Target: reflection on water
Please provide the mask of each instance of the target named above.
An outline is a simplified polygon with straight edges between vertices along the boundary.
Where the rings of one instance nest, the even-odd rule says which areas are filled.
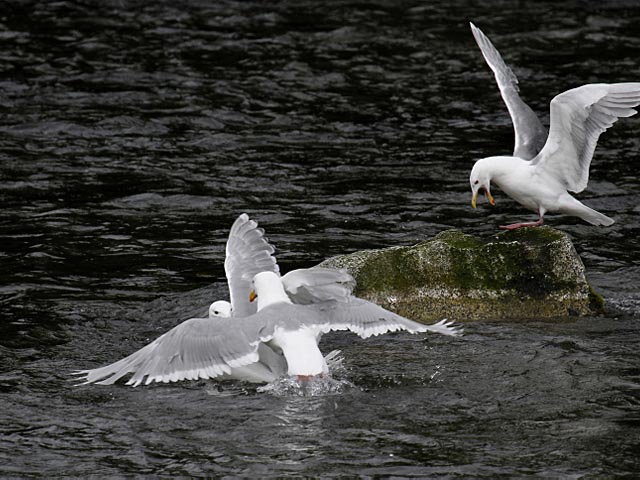
[[[283,271],[312,265],[329,256],[356,250],[416,242],[451,227],[486,236],[499,225],[531,217],[498,191],[496,208],[470,209],[468,174],[474,158],[512,150],[513,135],[504,106],[467,26],[471,19],[489,35],[519,76],[522,96],[546,119],[549,100],[558,93],[587,82],[637,81],[640,76],[637,2],[446,2],[205,2],[127,1],[39,2],[8,0],[0,11],[0,300],[1,473],[6,476],[114,476],[409,475],[420,476],[619,476],[637,473],[640,365],[636,352],[640,298],[637,119],[623,119],[602,136],[593,161],[589,187],[579,199],[617,220],[610,229],[595,228],[572,218],[550,215],[547,222],[571,234],[596,288],[610,300],[608,316],[559,324],[473,324],[464,339],[393,335],[363,341],[347,334],[325,336],[322,351],[343,350],[346,372],[337,379],[356,385],[337,394],[304,398],[257,393],[255,386],[199,382],[131,389],[119,386],[71,388],[66,372],[108,363],[131,353],[184,319],[202,314],[211,300],[226,297],[223,264],[227,228],[243,210],[258,219],[276,245]]]

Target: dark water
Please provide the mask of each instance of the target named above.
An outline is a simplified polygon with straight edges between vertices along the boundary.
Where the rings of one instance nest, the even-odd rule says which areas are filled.
[[[510,122],[467,26],[471,19],[491,37],[520,78],[524,98],[546,117],[549,100],[559,92],[588,82],[640,81],[640,5],[636,2],[398,2],[136,2],[1,2],[0,7],[0,216],[0,476],[213,475],[251,476],[390,475],[426,477],[634,477],[640,473],[640,294],[639,119],[624,119],[603,135],[594,159],[589,188],[579,198],[617,221],[611,228],[595,228],[568,217],[549,215],[547,222],[571,234],[594,285],[609,300],[607,316],[553,323],[506,324],[483,322],[468,325],[465,339],[395,335],[364,341],[345,335],[326,336],[322,349],[342,348],[352,388],[338,395],[305,398],[262,395],[246,385],[197,382],[132,389],[120,386],[72,388],[66,373],[116,360],[225,295],[223,264],[227,230],[243,210],[259,220],[276,246],[283,271],[312,265],[329,256],[361,249],[413,243],[450,227],[485,236],[499,224],[533,217],[499,193],[497,208],[470,209],[468,174],[475,158],[512,150]]]

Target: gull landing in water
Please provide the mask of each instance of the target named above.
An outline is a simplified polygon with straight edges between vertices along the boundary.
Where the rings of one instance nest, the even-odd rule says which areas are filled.
[[[234,328],[233,323],[226,320],[232,318],[238,321],[257,312],[256,303],[249,302],[249,294],[252,289],[252,278],[258,273],[267,271],[279,276],[279,267],[274,256],[275,248],[264,238],[264,230],[246,214],[241,214],[232,225],[226,245],[225,273],[227,278],[231,302],[220,300],[213,302],[209,309],[207,323],[217,324],[217,328]],[[281,279],[293,303],[309,303],[331,299],[344,299],[350,295],[354,285],[352,277],[342,271],[320,268],[293,270]],[[232,379],[256,383],[271,382],[285,374],[287,370],[286,358],[281,354],[262,342],[257,349],[257,360],[246,365],[231,367],[216,377],[220,379]],[[112,384],[129,373],[133,373],[146,362],[147,366],[154,361],[163,362],[162,351],[154,342],[123,360],[100,368],[76,372],[85,376],[88,383]],[[191,372],[176,373],[172,368],[167,367],[167,373],[159,376],[157,381],[177,381],[191,378]],[[325,358],[330,367],[339,367],[342,361],[339,350],[333,350]],[[189,355],[186,346],[175,351],[178,356]],[[127,384],[136,385],[135,375]],[[196,332],[189,327],[186,332]]]
[[[318,345],[321,334],[333,330],[350,330],[365,338],[390,331],[405,330],[414,333],[429,331],[454,336],[460,335],[462,331],[445,321],[429,326],[414,322],[352,295],[355,282],[347,272],[320,268],[295,270],[280,278],[272,247],[264,238],[263,231],[243,213],[233,225],[227,244],[227,260],[225,264],[232,302],[218,301],[211,305],[208,318],[192,318],[182,323],[144,347],[121,360],[103,367],[75,372],[85,383],[112,384],[131,373],[127,385],[214,378],[232,378],[258,383],[270,382],[286,374],[302,380],[328,373],[330,364],[340,364],[335,351],[322,358]],[[251,260],[262,265],[263,272],[251,273],[255,267]],[[235,314],[236,307],[244,312],[243,317]]]
[[[513,156],[494,156],[481,159],[476,162],[470,174],[470,182],[472,193],[472,207],[475,208],[478,195],[482,190],[491,204],[496,205],[490,190],[491,181],[518,203],[539,214],[539,218],[536,222],[518,223],[499,227],[508,230],[529,226],[543,225],[545,212],[557,212],[578,217],[594,225],[611,225],[614,220],[586,206],[572,196],[569,192],[578,193],[584,190],[588,184],[589,168],[599,136],[621,117],[630,117],[637,112],[632,108],[640,104],[640,83],[590,84],[570,90],[556,96],[550,103],[550,128],[548,136],[534,112],[523,102],[518,93],[518,80],[489,40],[475,25],[471,24],[472,31],[485,59],[494,73],[500,92],[511,116],[515,132],[515,145]]]
[[[413,333],[424,332],[432,332],[454,336],[460,335],[462,331],[452,326],[451,322],[442,321],[433,325],[424,325],[410,320],[386,310],[372,303],[353,296],[342,302],[332,301],[303,305],[294,305],[288,297],[280,279],[270,271],[255,275],[254,286],[250,299],[258,301],[258,312],[255,317],[264,324],[261,341],[266,341],[282,352],[287,361],[289,375],[301,380],[308,380],[312,377],[328,373],[327,365],[318,347],[318,340],[320,335],[329,331],[349,330],[364,338],[392,331],[403,330]]]
[[[292,303],[284,288],[282,280],[275,272],[262,272],[253,277],[251,299],[258,299],[256,313],[245,318],[220,318],[214,322],[207,318],[192,318],[182,323],[138,351],[119,361],[105,367],[77,372],[87,383],[110,384],[129,374],[133,374],[126,385],[138,386],[143,383],[204,379],[229,376],[233,371],[261,362],[260,345],[266,345],[273,354],[282,355],[286,361],[286,374],[301,380],[329,373],[327,363],[317,346],[320,334],[332,331],[349,330],[364,338],[392,331],[405,330],[411,333],[432,332],[453,336],[461,335],[461,330],[444,320],[432,325],[423,325],[388,311],[370,302],[352,296],[346,301],[331,300],[303,305]]]
[[[257,309],[256,304],[249,301],[249,293],[252,288],[251,281],[256,274],[267,270],[279,276],[279,267],[274,255],[275,249],[265,238],[263,229],[258,227],[257,222],[249,218],[244,212],[233,222],[226,245],[226,257],[224,265],[230,294],[230,302],[220,300],[213,303],[209,310],[209,318],[214,321],[216,317],[232,317],[240,319],[256,313]],[[352,277],[343,271],[320,268],[293,270],[282,277],[282,283],[292,303],[303,304],[333,299],[345,299],[350,295],[354,285]],[[266,344],[261,344],[258,349],[259,358],[257,362],[243,367],[234,368],[223,377],[257,383],[271,382],[285,374],[287,370],[286,360],[281,352],[276,352]],[[324,358],[332,369],[339,367],[342,361],[339,350],[334,350]]]

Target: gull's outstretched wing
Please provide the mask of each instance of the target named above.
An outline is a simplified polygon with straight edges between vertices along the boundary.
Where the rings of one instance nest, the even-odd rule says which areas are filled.
[[[552,176],[559,180],[567,190],[577,193],[585,189],[588,183],[590,165],[597,142],[601,133],[611,126],[621,117],[629,117],[637,112],[632,108],[640,104],[640,83],[620,83],[616,84],[589,84],[565,92],[556,96],[550,103],[550,132],[546,144],[531,164],[537,166],[538,171]]]
[[[279,329],[291,331],[307,328],[316,329],[324,333],[331,331],[351,331],[364,338],[394,331],[403,330],[413,333],[431,332],[451,336],[459,336],[463,334],[463,330],[445,319],[432,325],[425,325],[408,319],[385,309],[371,302],[353,296],[347,301],[329,301],[304,305],[285,303],[275,303],[267,306],[252,316],[237,320],[236,331],[243,331],[244,342],[269,342]]]
[[[461,328],[454,326],[452,322],[444,320],[432,325],[425,325],[408,319],[385,309],[371,302],[353,296],[348,302],[327,302],[306,306],[316,312],[318,318],[322,318],[323,331],[338,330],[349,330],[364,338],[392,331],[405,330],[411,333],[431,332],[452,336],[460,336],[464,332]],[[310,318],[304,323],[313,322]]]
[[[251,289],[251,280],[255,274],[265,271],[279,273],[279,268],[273,255],[275,248],[264,238],[264,230],[258,227],[258,223],[250,219],[247,214],[243,213],[236,220],[231,228],[226,247],[225,272],[227,277],[232,308],[232,315],[236,317],[246,317],[256,312],[256,305],[248,301]]]
[[[297,304],[306,304],[315,303],[332,300],[342,301],[346,301],[351,295],[356,283],[352,276],[345,270],[341,270],[318,267],[313,267],[308,269],[302,269],[294,270],[289,272],[281,278],[285,290],[293,302]]]
[[[473,35],[487,63],[493,72],[502,97],[511,117],[515,133],[515,145],[513,155],[526,160],[532,160],[543,147],[547,138],[547,132],[535,113],[520,97],[517,77],[503,59],[497,50],[483,32],[472,23],[470,25]]]
[[[306,305],[278,303],[267,306],[255,314],[245,318],[218,318],[214,319],[194,318],[182,323],[144,347],[121,360],[107,366],[74,372],[85,384],[92,383],[109,385],[128,375],[133,374],[125,384],[135,386],[157,382],[164,383],[183,380],[205,379],[231,375],[236,370],[240,370],[234,378],[270,381],[268,375],[279,376],[287,370],[282,357],[269,348],[263,348],[266,352],[259,353],[261,345],[273,339],[278,329],[293,331],[311,327],[323,332],[335,330],[349,330],[364,338],[392,331],[405,330],[412,333],[431,332],[454,336],[462,335],[462,331],[444,320],[433,325],[423,325],[388,311],[370,302],[352,297],[348,302],[331,301]],[[263,361],[258,369],[249,368],[261,361],[261,355]],[[277,366],[266,372],[261,372],[271,364]],[[267,353],[273,358],[267,362]]]
[[[253,364],[259,360],[258,348],[259,326],[254,323],[243,323],[243,328],[238,328],[238,320],[233,318],[218,318],[214,320],[206,318],[193,318],[182,323],[139,350],[119,361],[103,367],[75,372],[83,377],[84,383],[94,383],[108,385],[129,374],[134,374],[125,384],[135,386],[157,382],[167,382],[213,378],[231,374],[233,369]]]

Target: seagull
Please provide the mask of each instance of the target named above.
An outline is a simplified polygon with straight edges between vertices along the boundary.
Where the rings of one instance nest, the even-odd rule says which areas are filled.
[[[257,312],[256,304],[248,302],[252,279],[258,272],[269,271],[280,276],[280,269],[274,254],[276,248],[268,242],[263,229],[258,227],[258,223],[243,212],[232,224],[226,246],[225,271],[229,288],[231,316],[242,318]],[[281,277],[284,287],[288,295],[294,303],[305,304],[329,300],[347,300],[355,286],[355,280],[344,270],[340,270],[317,267],[294,270]],[[217,303],[220,308],[224,309],[223,303]]]
[[[302,305],[293,303],[286,291],[282,280],[275,272],[267,271],[256,274],[251,282],[252,289],[249,295],[252,304],[257,298],[257,312],[245,318],[220,318],[214,322],[207,318],[193,318],[185,321],[128,357],[105,367],[75,373],[83,377],[84,383],[111,384],[129,374],[133,374],[125,384],[135,386],[157,382],[167,383],[177,381],[216,378],[230,375],[233,370],[256,364],[261,360],[260,345],[267,345],[268,351],[283,355],[287,363],[286,374],[301,381],[328,374],[328,365],[318,347],[318,335],[331,331],[349,330],[364,338],[392,331],[405,330],[411,333],[433,332],[456,337],[463,332],[445,319],[433,325],[423,325],[386,310],[370,302],[352,296],[346,301],[330,300]]]
[[[232,226],[227,244],[225,265],[232,302],[216,301],[211,304],[208,318],[193,318],[182,323],[138,351],[115,363],[99,368],[73,372],[88,383],[109,385],[128,375],[133,374],[126,384],[136,386],[145,383],[215,378],[222,379],[231,378],[257,383],[270,382],[287,374],[303,380],[329,371],[329,366],[340,363],[339,351],[332,351],[320,361],[316,357],[320,336],[327,331],[349,329],[365,337],[399,329],[417,332],[433,331],[447,335],[460,335],[463,331],[445,320],[430,326],[419,324],[351,295],[356,282],[346,271],[321,268],[299,269],[280,277],[278,264],[273,256],[274,249],[264,237],[264,231],[243,213]],[[247,280],[248,272],[255,268],[255,262],[266,269]],[[308,354],[311,367],[307,369],[299,366],[305,363]],[[239,317],[236,313],[239,309],[246,313],[246,317]],[[246,292],[245,300],[241,298],[240,292]],[[302,347],[293,340],[299,337]],[[273,332],[272,338],[264,333]]]
[[[231,368],[230,371],[220,375],[220,380],[228,379],[239,380],[251,383],[271,382],[280,377],[286,370],[286,361],[282,355],[273,351],[267,344],[260,344],[257,351],[258,355],[257,361],[248,365]],[[222,300],[218,300],[213,302],[210,306],[208,320],[212,323],[216,323],[222,318],[232,318],[232,307],[230,302]],[[338,358],[337,362],[340,363],[339,350],[334,350],[327,355],[327,361],[332,362],[334,358]],[[115,367],[119,362],[113,364],[102,368],[107,370],[121,367]],[[117,380],[112,378],[113,382],[106,383],[102,382],[96,383],[111,384]],[[83,372],[87,374],[92,371],[88,370]],[[94,371],[101,370],[96,368]]]
[[[215,301],[210,305],[208,313],[210,319],[214,321],[216,317],[222,317],[227,318],[232,316],[231,307],[230,302],[221,300],[219,301]]]
[[[243,212],[234,222],[231,228],[226,245],[225,272],[228,284],[231,302],[219,300],[212,303],[209,310],[209,318],[214,321],[216,317],[229,317],[244,318],[257,312],[256,304],[249,302],[249,293],[251,289],[251,280],[258,272],[269,271],[279,276],[279,268],[274,253],[276,248],[267,241],[264,230],[258,227],[258,223]],[[338,270],[315,267],[315,268],[293,270],[282,277],[282,282],[289,297],[294,303],[304,304],[328,300],[344,300],[349,297],[355,285],[353,278],[343,270]],[[287,369],[286,361],[281,352],[275,352],[266,344],[261,344],[258,349],[259,358],[257,362],[241,368],[236,368],[223,378],[257,383],[270,382],[284,375]],[[343,361],[339,350],[332,350],[325,358],[331,367],[335,367]]]
[[[534,222],[517,223],[499,227],[506,230],[543,225],[545,212],[556,212],[578,217],[591,224],[608,226],[614,223],[613,219],[588,207],[572,196],[569,192],[578,193],[584,190],[588,184],[589,168],[599,136],[621,117],[629,117],[638,112],[632,108],[640,104],[640,83],[618,83],[614,84],[589,84],[563,92],[552,99],[550,106],[550,131],[544,146],[536,156],[529,160],[516,156],[493,156],[477,160],[470,174],[472,197],[471,205],[474,209],[479,192],[483,190],[489,202],[496,205],[490,190],[491,181],[510,197],[528,209],[538,213],[539,219]]]
[[[591,224],[608,226],[614,223],[612,219],[586,206],[569,194],[584,191],[588,182],[589,168],[599,136],[621,117],[629,117],[637,112],[632,108],[640,104],[640,83],[592,84],[573,89],[556,96],[550,103],[550,131],[548,135],[540,120],[530,107],[520,98],[517,78],[488,38],[471,22],[472,33],[487,63],[493,72],[500,91],[511,117],[515,133],[515,145],[512,157],[502,156],[483,158],[475,163],[470,176],[472,195],[472,208],[476,207],[477,194],[483,190],[489,202],[495,206],[495,201],[490,191],[491,180],[513,199],[540,216],[536,222],[518,223],[499,227],[508,230],[529,226],[543,225],[545,212],[557,212],[579,217]]]
[[[514,127],[515,141],[513,156],[527,160],[533,159],[543,147],[547,138],[547,131],[535,113],[521,98],[519,94],[518,79],[509,66],[505,63],[500,54],[492,43],[480,29],[470,22],[471,31],[487,63],[493,72],[503,100],[507,107]]]
[[[268,271],[279,276],[279,268],[274,253],[276,248],[267,241],[264,230],[258,227],[258,223],[243,212],[234,222],[230,230],[225,250],[226,255],[224,265],[231,301],[217,300],[210,305],[208,313],[209,322],[236,328],[221,319],[236,318],[238,322],[257,312],[257,304],[249,302],[252,278],[258,273]],[[344,271],[316,267],[314,268],[293,270],[281,279],[292,302],[301,304],[329,300],[344,300],[349,297],[355,285],[353,278]],[[280,351],[276,352],[268,344],[262,343],[257,348],[257,360],[247,365],[234,367],[220,375],[218,379],[231,379],[254,383],[272,382],[286,373],[287,369],[286,359]],[[96,375],[108,376],[107,372],[116,372],[124,363],[117,362],[105,367],[79,372],[92,379]],[[333,350],[325,358],[330,366],[338,366],[342,361],[339,350]],[[118,379],[112,376],[110,380],[105,379],[99,384],[112,384]],[[188,353],[181,350],[180,354]]]

